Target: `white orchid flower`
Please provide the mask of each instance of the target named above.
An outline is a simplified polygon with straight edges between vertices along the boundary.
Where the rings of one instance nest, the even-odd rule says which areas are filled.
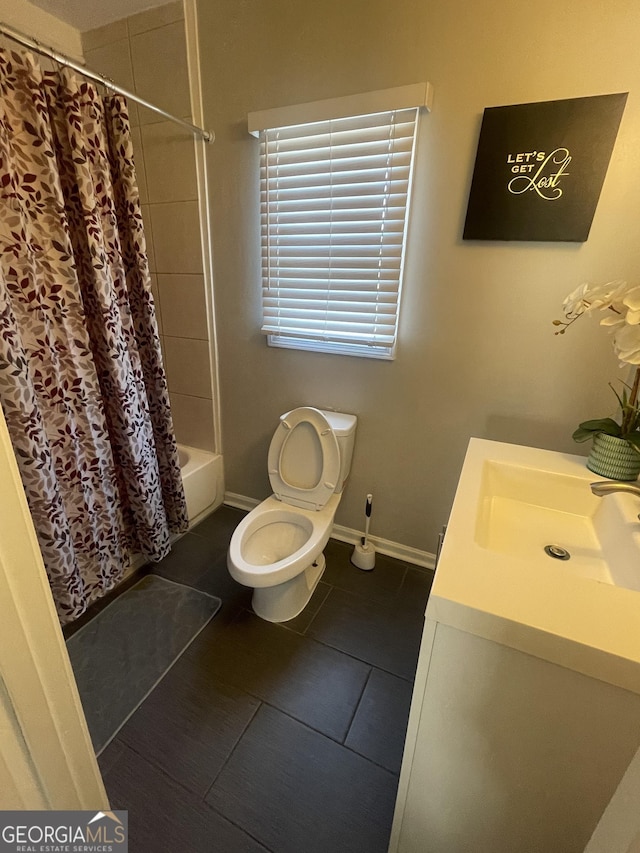
[[[569,294],[565,299],[563,303],[563,311],[566,316],[583,313],[589,307],[589,303],[585,298],[589,290],[590,285],[586,283],[581,285]]]
[[[635,286],[630,286],[625,280],[615,280],[602,286],[605,294],[605,300],[614,305],[621,303],[625,297]]]
[[[581,285],[566,297],[563,304],[563,309],[565,316],[570,317],[578,316],[582,314],[590,311],[599,306],[602,302],[602,297],[597,291],[597,286],[586,283]]]
[[[615,314],[613,313],[606,316],[600,321],[600,325],[609,327],[613,327],[625,324],[625,316],[622,314]]]
[[[568,318],[574,318],[584,313],[589,313],[599,309],[611,309],[615,312],[619,310],[623,300],[629,291],[629,286],[625,281],[616,280],[602,284],[585,283],[579,286],[564,299],[563,306],[563,311]]]
[[[626,313],[625,320],[629,325],[638,325],[640,322],[640,286],[636,286],[630,290],[623,300],[623,305],[628,309]]]
[[[640,327],[637,325],[629,325],[625,323],[615,331],[613,338],[614,349],[620,361],[625,364],[640,365]]]

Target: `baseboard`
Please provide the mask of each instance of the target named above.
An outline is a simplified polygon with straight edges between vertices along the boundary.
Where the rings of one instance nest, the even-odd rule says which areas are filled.
[[[232,492],[225,492],[223,500],[223,503],[232,507],[246,511],[250,511],[254,508],[259,505],[260,501],[256,499],[249,498]]]
[[[435,555],[403,544],[371,535],[369,539],[378,553],[395,558],[401,561],[432,570],[435,568]],[[258,505],[260,501],[236,493],[226,492],[224,496],[224,503],[235,508],[250,511]],[[362,532],[335,523],[332,532],[332,538],[355,545],[361,538]]]
[[[408,563],[432,570],[435,568],[435,555],[431,553],[376,536],[370,535],[369,540],[374,546],[377,553],[383,554]],[[362,538],[362,532],[340,525],[334,524],[331,537],[355,545]]]

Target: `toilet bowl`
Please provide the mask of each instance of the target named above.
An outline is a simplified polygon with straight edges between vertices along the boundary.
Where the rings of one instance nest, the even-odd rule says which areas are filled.
[[[350,469],[356,422],[355,416],[303,407],[282,415],[269,449],[268,470],[274,494],[265,500],[244,518],[233,533],[228,552],[228,568],[231,575],[238,582],[253,589],[252,606],[257,615],[268,621],[281,622],[294,618],[305,608],[324,570],[325,562],[322,552],[328,541],[343,488]]]

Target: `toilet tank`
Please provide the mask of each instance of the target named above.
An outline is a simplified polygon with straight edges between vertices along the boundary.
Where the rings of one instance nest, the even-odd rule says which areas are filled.
[[[355,438],[357,419],[354,415],[331,411],[320,410],[329,423],[337,439],[340,452],[340,471],[335,492],[340,494],[343,489],[350,472]]]

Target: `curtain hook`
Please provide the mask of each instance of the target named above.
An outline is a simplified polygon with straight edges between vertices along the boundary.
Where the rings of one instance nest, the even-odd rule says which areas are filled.
[[[101,75],[101,81],[104,87],[104,97],[116,94],[115,87],[115,81],[111,78]]]

